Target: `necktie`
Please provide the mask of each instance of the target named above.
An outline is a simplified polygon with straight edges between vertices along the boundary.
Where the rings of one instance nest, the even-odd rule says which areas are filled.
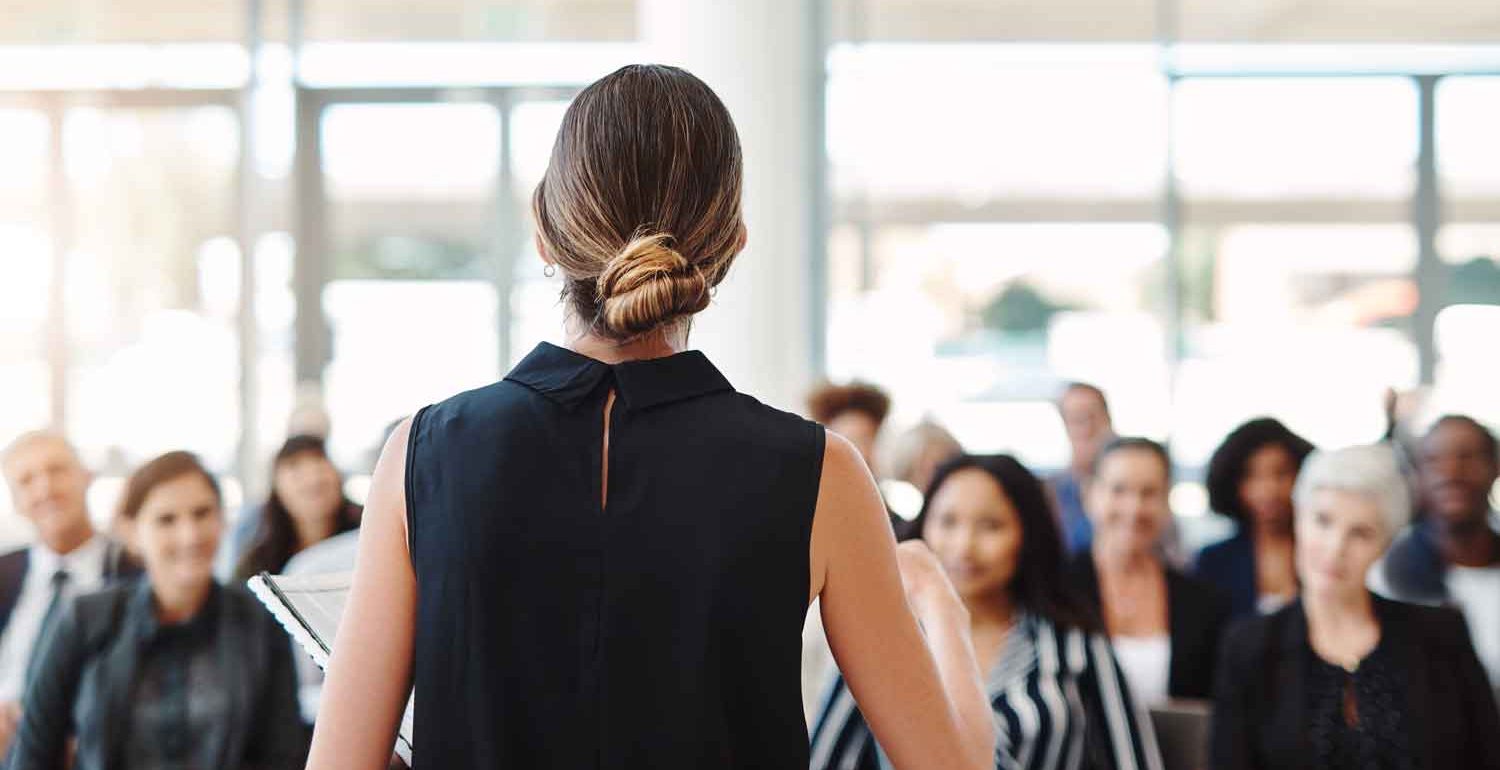
[[[41,622],[36,639],[33,645],[29,663],[27,668],[26,683],[28,690],[41,657],[40,653],[60,612],[64,599],[64,592],[70,576],[65,569],[58,569],[51,577],[51,600]]]

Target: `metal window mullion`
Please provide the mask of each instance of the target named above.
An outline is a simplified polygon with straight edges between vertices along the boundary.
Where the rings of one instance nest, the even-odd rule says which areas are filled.
[[[1419,297],[1413,332],[1419,360],[1420,384],[1430,385],[1434,382],[1437,363],[1435,339],[1435,318],[1445,301],[1447,272],[1438,255],[1436,245],[1437,231],[1440,226],[1441,192],[1438,184],[1435,129],[1436,125],[1436,107],[1435,94],[1440,76],[1422,75],[1414,78],[1419,97],[1419,143],[1417,159],[1417,178],[1412,207],[1412,222],[1417,244],[1417,278]]]

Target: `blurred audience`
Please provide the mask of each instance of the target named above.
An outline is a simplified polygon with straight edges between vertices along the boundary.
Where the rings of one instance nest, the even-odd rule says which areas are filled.
[[[267,501],[250,521],[254,526],[253,540],[239,558],[234,574],[236,580],[242,581],[261,572],[280,573],[294,555],[335,535],[350,531],[358,527],[361,509],[344,495],[342,476],[329,458],[323,438],[300,435],[289,437],[277,453],[273,462],[272,489]],[[252,525],[242,522],[241,534]]]
[[[252,596],[237,587],[221,587],[212,576],[213,558],[225,524],[217,480],[188,452],[172,452],[146,463],[128,480],[120,508],[145,563],[146,579],[83,596],[66,606],[39,646],[38,663],[26,690],[22,718],[7,766],[12,770],[142,770],[146,768],[251,768],[273,770],[300,768],[306,756],[307,732],[298,716],[291,650],[286,634]]]
[[[1160,762],[1151,724],[1144,710],[1137,707],[1091,609],[1063,588],[1060,537],[1043,485],[1013,457],[1001,456],[963,456],[939,468],[912,533],[926,542],[938,556],[968,610],[976,652],[1000,730],[996,768],[1156,768]],[[875,770],[888,765],[842,679],[838,680],[812,730],[812,769]]]
[[[1422,518],[1397,538],[1382,563],[1370,575],[1370,585],[1380,594],[1402,601],[1452,605],[1464,613],[1479,656],[1486,669],[1492,686],[1500,693],[1500,535],[1490,495],[1500,475],[1500,447],[1494,434],[1470,416],[1451,415],[1440,418],[1419,441],[1415,453]]]
[[[59,433],[40,431],[21,435],[0,453],[0,464],[17,512],[36,528],[36,542],[29,547],[0,556],[0,757],[12,740],[21,716],[20,702],[27,682],[34,674],[37,642],[56,622],[61,608],[72,598],[118,580],[138,575],[141,569],[127,555],[122,545],[95,531],[87,510],[86,495],[92,477],[75,450]]]
[[[952,434],[926,419],[884,444],[880,439],[890,399],[872,384],[822,385],[808,397],[812,418],[854,442],[874,475],[911,498],[907,522],[891,514],[896,536],[920,538],[937,554],[964,603],[1001,739],[996,768],[1159,768],[1163,759],[1147,708],[1174,699],[1216,699],[1211,750],[1214,768],[1500,768],[1500,520],[1490,495],[1500,477],[1500,443],[1484,425],[1465,415],[1444,416],[1406,452],[1385,444],[1323,453],[1274,418],[1254,418],[1228,434],[1205,469],[1209,506],[1238,524],[1236,534],[1199,552],[1193,578],[1178,571],[1172,551],[1171,457],[1157,441],[1115,437],[1105,396],[1097,386],[1072,382],[1057,401],[1072,451],[1070,465],[1042,483],[1010,455],[966,456]],[[296,654],[285,633],[245,591],[215,582],[233,575],[236,584],[259,572],[312,574],[353,568],[361,509],[349,500],[321,435],[293,434],[274,455],[270,496],[243,516],[227,539],[218,482],[191,453],[171,452],[143,465],[127,482],[116,519],[119,542],[93,530],[85,500],[91,477],[66,439],[44,430],[19,437],[0,456],[15,509],[38,530],[34,546],[0,556],[0,754],[12,770],[201,767],[270,770],[301,767],[320,694],[321,672]],[[827,655],[814,607],[804,648],[804,686],[810,701],[812,768],[884,770],[889,764]],[[326,412],[310,400],[299,413],[306,429],[326,432]],[[1414,499],[1397,455],[1411,459]],[[1414,500],[1422,516],[1408,527]]]
[[[1160,544],[1172,515],[1168,503],[1172,464],[1166,449],[1154,440],[1133,438],[1116,438],[1099,450],[1091,480],[1084,493],[1094,532],[1091,549],[1074,557],[1067,577],[1071,585],[1099,609],[1116,654],[1137,699],[1150,706],[1174,698],[1208,698],[1212,692],[1212,678],[1219,640],[1230,611],[1229,600],[1211,585],[1182,573],[1165,561]]]
[[[860,453],[872,475],[877,481],[885,477],[876,455],[880,434],[890,409],[890,398],[884,391],[870,384],[855,382],[844,385],[825,383],[818,386],[808,395],[808,411],[813,420],[849,440]],[[891,510],[888,514],[893,528],[899,537],[909,524]]]
[[[1213,584],[1229,596],[1234,616],[1272,612],[1294,599],[1298,589],[1293,554],[1293,489],[1302,463],[1313,450],[1313,445],[1272,418],[1257,418],[1236,428],[1211,455],[1205,478],[1210,509],[1235,521],[1239,530],[1231,539],[1204,548],[1196,559],[1196,576]]]
[[[884,391],[870,384],[856,382],[845,385],[823,384],[814,389],[808,398],[808,408],[812,419],[851,441],[859,451],[876,478],[883,477],[877,461],[876,452],[880,433],[890,409],[890,398]]]
[[[1410,499],[1391,448],[1379,444],[1311,455],[1296,486],[1296,564],[1301,583],[1301,599],[1271,615],[1244,619],[1227,637],[1217,676],[1211,762],[1217,770],[1277,769],[1297,767],[1435,770],[1450,768],[1500,768],[1500,718],[1462,617],[1452,610],[1396,602],[1373,596],[1365,587],[1366,574],[1410,516]]]
[[[1085,512],[1084,493],[1093,471],[1099,450],[1115,436],[1108,403],[1102,390],[1096,386],[1074,381],[1065,387],[1056,404],[1065,429],[1071,452],[1069,465],[1048,479],[1050,489],[1054,497],[1063,535],[1066,554],[1077,554],[1089,550],[1092,538],[1092,523]]]
[[[938,468],[947,462],[963,453],[962,447],[954,436],[940,425],[928,418],[924,419],[892,439],[887,450],[885,467],[890,478],[907,483],[920,492],[925,493],[930,487]]]

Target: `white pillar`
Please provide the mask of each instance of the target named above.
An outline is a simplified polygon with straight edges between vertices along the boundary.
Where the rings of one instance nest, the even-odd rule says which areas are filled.
[[[819,0],[639,0],[641,42],[649,62],[681,66],[704,80],[724,100],[738,128],[745,160],[744,206],[749,236],[748,245],[719,289],[713,305],[696,319],[691,346],[703,350],[738,389],[776,407],[800,412],[820,354],[821,313],[813,304],[824,300],[823,282],[814,276],[812,264],[823,265],[814,232],[822,230],[820,165],[823,161],[821,122],[823,75]]]

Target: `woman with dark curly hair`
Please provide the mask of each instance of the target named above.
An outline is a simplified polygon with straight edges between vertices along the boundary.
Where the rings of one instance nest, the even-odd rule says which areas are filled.
[[[823,383],[813,390],[808,397],[809,414],[814,421],[850,440],[860,452],[871,472],[878,478],[882,475],[875,452],[880,433],[890,409],[890,398],[885,392],[875,386],[859,382],[842,385]]]
[[[1273,418],[1257,418],[1245,423],[1230,433],[1211,457],[1205,478],[1211,509],[1236,521],[1239,531],[1230,539],[1205,547],[1196,559],[1197,576],[1219,587],[1231,598],[1234,617],[1273,611],[1297,596],[1298,588],[1293,556],[1293,490],[1302,464],[1315,447]]]

